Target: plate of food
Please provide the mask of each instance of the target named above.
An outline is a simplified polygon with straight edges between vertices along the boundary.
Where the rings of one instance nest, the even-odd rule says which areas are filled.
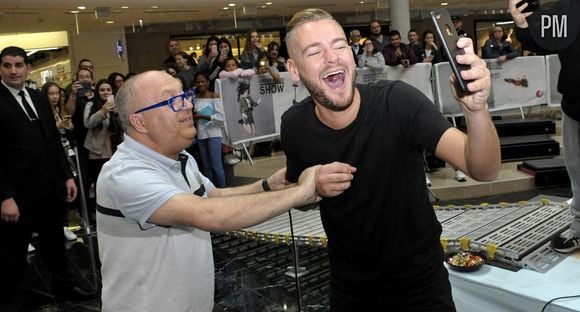
[[[459,251],[457,252],[447,253],[445,257],[445,261],[451,269],[458,271],[465,272],[470,272],[478,270],[482,267],[486,260],[485,256],[478,252],[470,251]]]

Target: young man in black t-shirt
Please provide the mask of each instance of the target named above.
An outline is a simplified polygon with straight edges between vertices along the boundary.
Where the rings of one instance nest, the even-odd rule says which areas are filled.
[[[417,89],[398,81],[385,81],[368,85],[355,85],[355,67],[351,50],[341,27],[327,12],[317,9],[307,9],[296,14],[288,26],[286,39],[290,54],[288,68],[293,80],[301,80],[312,95],[288,110],[282,117],[281,138],[287,158],[287,181],[296,182],[302,170],[313,164],[323,164],[317,175],[317,192],[324,197],[320,204],[322,221],[327,235],[331,270],[330,311],[455,311],[447,272],[443,264],[443,253],[439,240],[441,229],[428,198],[423,169],[423,149],[463,170],[476,180],[494,180],[501,166],[498,138],[488,112],[486,100],[490,91],[490,75],[485,63],[474,54],[470,39],[461,39],[457,45],[467,53],[457,61],[471,65],[472,69],[464,72],[464,78],[475,80],[468,85],[471,93],[457,99],[466,115],[469,137],[451,126],[430,101]],[[351,165],[340,172],[334,171],[337,163]]]

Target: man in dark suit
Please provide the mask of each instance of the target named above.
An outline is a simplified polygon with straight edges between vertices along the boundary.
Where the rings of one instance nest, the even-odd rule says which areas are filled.
[[[358,56],[364,53],[364,50],[360,43],[361,35],[360,31],[356,29],[350,31],[350,42],[351,48],[353,52],[354,59],[357,66],[358,68]]]
[[[29,70],[26,52],[18,47],[7,47],[0,52],[0,142],[2,149],[0,156],[0,199],[1,203],[0,226],[0,311],[19,311],[22,300],[28,245],[33,231],[38,233],[38,251],[48,271],[52,274],[54,294],[57,300],[78,299],[87,299],[89,294],[73,286],[71,277],[67,271],[61,219],[62,206],[65,200],[69,202],[76,197],[77,189],[65,157],[56,126],[48,105],[39,92],[25,87],[25,81]]]

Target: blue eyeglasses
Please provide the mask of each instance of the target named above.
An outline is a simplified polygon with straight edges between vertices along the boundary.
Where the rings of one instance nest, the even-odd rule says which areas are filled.
[[[160,102],[140,109],[135,112],[135,114],[167,105],[175,112],[182,111],[185,107],[185,99],[192,103],[195,96],[195,88],[190,88],[192,89],[187,90],[181,94],[170,98],[171,99],[165,100]],[[180,99],[180,101],[176,100]]]

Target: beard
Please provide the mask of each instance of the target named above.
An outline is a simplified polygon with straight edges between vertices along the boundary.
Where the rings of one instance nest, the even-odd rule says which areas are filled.
[[[343,111],[349,108],[352,104],[354,99],[356,74],[354,73],[352,76],[353,78],[350,85],[350,94],[347,98],[338,100],[340,102],[336,102],[330,99],[322,88],[322,87],[308,80],[303,77],[299,77],[315,102],[332,111],[338,112]]]

